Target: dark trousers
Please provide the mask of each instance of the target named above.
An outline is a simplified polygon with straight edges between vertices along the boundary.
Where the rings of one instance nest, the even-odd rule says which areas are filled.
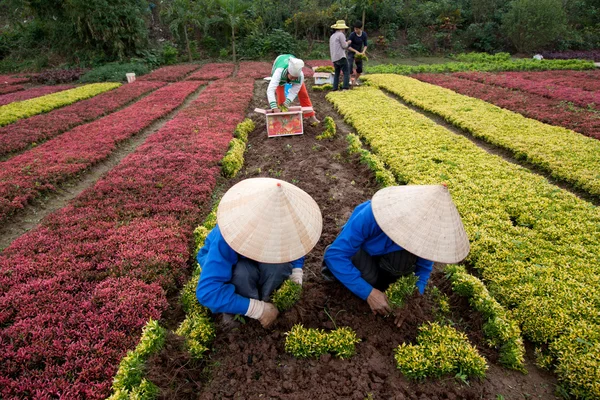
[[[292,274],[292,263],[272,264],[260,263],[247,259],[240,259],[233,269],[232,278],[231,282],[235,287],[236,293],[244,297],[265,301],[269,301],[272,293],[275,290]]]
[[[343,89],[349,89],[350,74],[349,71],[347,58],[343,58],[334,62],[334,71],[333,91],[338,90],[339,86],[339,82],[340,72],[343,72],[344,76]]]
[[[354,64],[356,64],[356,71],[358,74],[362,74],[363,70],[363,61],[361,60],[356,60],[355,57],[355,53],[349,51],[348,54],[348,59],[349,71],[352,75],[354,67]]]

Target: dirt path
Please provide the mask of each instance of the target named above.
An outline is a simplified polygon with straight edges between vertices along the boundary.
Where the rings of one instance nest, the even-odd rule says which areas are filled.
[[[250,321],[231,332],[223,332],[218,325],[214,349],[205,363],[198,364],[191,362],[174,335],[167,343],[165,350],[150,360],[148,379],[161,387],[161,398],[198,399],[242,398],[307,399],[366,399],[495,399],[498,394],[507,399],[539,398],[552,399],[556,382],[553,376],[534,367],[529,353],[528,362],[529,376],[507,370],[496,364],[497,354],[482,343],[480,316],[471,312],[465,300],[451,296],[453,315],[457,328],[465,331],[488,360],[490,367],[486,380],[471,382],[469,386],[457,382],[453,377],[416,383],[407,380],[394,368],[393,349],[402,343],[415,341],[418,326],[432,319],[432,299],[413,300],[405,307],[406,319],[401,329],[396,328],[391,320],[373,316],[367,304],[354,296],[339,283],[324,282],[320,274],[321,259],[325,246],[332,242],[356,205],[370,198],[378,188],[370,171],[353,156],[347,156],[345,135],[352,131],[324,98],[324,93],[310,92],[319,119],[332,115],[338,126],[338,137],[331,141],[317,141],[314,136],[321,133],[322,127],[305,126],[305,135],[267,139],[264,118],[249,112],[257,126],[249,141],[244,168],[236,179],[223,182],[219,190],[223,192],[240,180],[249,177],[264,176],[280,178],[295,184],[310,194],[320,206],[324,219],[323,234],[315,248],[306,258],[303,297],[291,311],[283,313],[273,329],[266,331],[255,321]],[[308,327],[332,329],[336,326],[350,326],[363,341],[357,345],[357,354],[347,361],[324,356],[319,359],[298,360],[284,352],[285,334],[296,322]],[[266,82],[256,81],[254,101],[249,108],[266,107]],[[435,271],[431,283],[450,295],[449,287],[441,272]]]
[[[78,177],[58,185],[56,191],[47,194],[36,199],[23,210],[14,214],[11,218],[0,226],[0,251],[6,248],[18,237],[37,226],[45,216],[63,207],[71,200],[88,188],[94,185],[104,174],[108,172],[121,162],[121,160],[131,153],[151,135],[157,131],[199,96],[205,86],[202,86],[192,94],[178,107],[167,115],[132,137],[118,144],[117,149],[105,160],[94,166]],[[133,101],[126,106],[133,105]],[[145,96],[134,100],[138,101]]]

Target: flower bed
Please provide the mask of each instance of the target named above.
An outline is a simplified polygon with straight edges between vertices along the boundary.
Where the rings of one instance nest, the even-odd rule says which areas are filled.
[[[9,75],[0,75],[0,84],[1,86],[8,85],[12,85],[17,84],[26,83],[30,81],[30,78],[24,77],[16,77]]]
[[[3,95],[20,91],[24,90],[24,87],[21,85],[8,85],[4,86],[0,86],[0,95]],[[4,97],[2,96],[0,99]]]
[[[553,185],[534,173],[489,154],[465,138],[451,132],[373,88],[366,87],[350,91],[331,93],[327,96],[391,169],[399,182],[411,184],[439,184],[442,180],[447,183],[461,216],[471,243],[471,251],[466,261],[480,271],[489,291],[499,303],[510,310],[510,314],[520,325],[524,335],[536,344],[550,344],[550,351],[556,359],[554,367],[558,377],[569,390],[584,393],[589,397],[600,396],[597,384],[600,367],[600,353],[587,352],[600,346],[596,336],[563,336],[583,323],[587,328],[586,332],[599,330],[600,286],[598,282],[600,249],[600,209]],[[583,349],[580,339],[590,343]],[[560,352],[555,349],[555,343],[560,343]]]
[[[183,65],[178,65],[163,67],[156,70],[137,79],[137,80],[142,81],[152,81],[175,82],[184,79],[186,75],[199,68],[199,64],[181,64]]]
[[[545,84],[554,85],[558,85],[581,89],[585,91],[600,91],[600,70],[596,69],[597,70],[581,71],[552,71],[532,72],[510,73],[506,73],[507,76],[516,75],[524,79]]]
[[[60,92],[51,94],[36,98],[23,101],[15,102],[0,107],[0,126],[5,126],[18,120],[26,118],[77,102],[95,96],[99,94],[119,87],[122,84],[116,83],[101,83],[97,84],[91,84]]]
[[[163,82],[135,82],[131,84],[124,85],[116,89],[62,108],[54,110],[46,114],[42,114],[18,121],[5,127],[0,128],[0,157],[24,149],[33,144],[38,144],[82,123],[93,120],[114,111],[141,96],[165,85]]]
[[[442,117],[459,128],[466,130],[475,136],[496,145],[509,150],[518,158],[523,159],[549,172],[553,177],[567,182],[595,196],[600,196],[600,157],[600,142],[580,135],[564,128],[547,125],[477,99],[461,95],[446,89],[407,77],[388,75],[373,75],[368,77],[368,81],[381,86],[408,102]]]
[[[244,61],[239,64],[238,72],[236,76],[239,78],[247,78],[260,79],[266,77],[271,76],[272,63],[262,62]]]
[[[40,146],[0,164],[0,221],[4,220],[18,209],[24,208],[28,202],[37,197],[43,192],[54,190],[56,185],[84,171],[109,156],[118,143],[143,130],[156,120],[164,116],[183,103],[186,97],[198,88],[199,84],[194,82],[181,82],[161,89],[125,109],[88,124],[82,125]]]
[[[542,122],[567,128],[600,140],[600,112],[581,108],[566,103],[526,92],[518,91],[459,78],[453,75],[437,74],[418,74],[411,77],[436,85],[441,86],[467,96],[474,97]]]
[[[234,71],[235,65],[231,63],[210,63],[203,66],[196,72],[187,77],[188,80],[207,80],[222,79],[230,77]]]
[[[6,105],[18,101],[22,101],[46,95],[59,92],[70,89],[75,87],[72,85],[59,85],[57,86],[45,86],[37,87],[26,90],[20,91],[15,93],[4,95],[0,97],[0,106]]]
[[[92,188],[84,192],[63,209],[48,216],[40,226],[17,239],[0,256],[0,328],[0,393],[7,398],[36,393],[38,397],[106,398],[119,362],[128,349],[134,348],[139,339],[142,328],[150,318],[158,319],[167,307],[166,296],[180,285],[187,274],[192,230],[199,222],[201,208],[210,198],[221,168],[216,164],[223,156],[236,124],[241,121],[252,96],[253,80],[224,80],[212,84],[187,108],[166,124]]]
[[[546,59],[556,59],[560,60],[575,59],[584,59],[589,60],[600,61],[600,50],[575,51],[571,51],[557,52],[542,52],[541,55]]]
[[[469,73],[456,73],[458,77],[497,86],[520,90],[539,95],[553,99],[571,102],[582,107],[592,107],[600,110],[600,93],[592,92],[576,88],[559,85],[555,85],[544,82],[535,82],[520,76],[520,74],[510,74],[506,73],[502,74],[497,74],[477,72]]]
[[[312,68],[312,67],[327,66],[333,66],[333,63],[329,60],[303,60],[305,61],[305,65]]]

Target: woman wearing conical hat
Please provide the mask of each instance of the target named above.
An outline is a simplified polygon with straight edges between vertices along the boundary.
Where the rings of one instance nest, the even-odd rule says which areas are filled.
[[[349,219],[336,239],[325,251],[323,273],[326,278],[332,275],[356,295],[367,302],[374,314],[388,315],[392,310],[383,291],[399,277],[414,273],[418,277],[417,285],[420,295],[424,293],[434,262],[447,263],[456,263],[464,259],[469,251],[469,242],[457,210],[446,187],[441,185],[409,185],[388,187],[377,192],[372,199],[356,207]]]
[[[302,285],[304,257],[318,241],[322,228],[322,219],[319,207],[310,195],[293,185],[284,181],[268,178],[254,178],[241,181],[229,189],[221,200],[217,212],[217,224],[206,238],[204,247],[199,251],[197,258],[202,270],[196,290],[197,299],[214,313],[224,313],[224,317],[238,314],[259,320],[264,327],[270,326],[278,316],[278,310],[270,301],[271,294],[288,278]]]

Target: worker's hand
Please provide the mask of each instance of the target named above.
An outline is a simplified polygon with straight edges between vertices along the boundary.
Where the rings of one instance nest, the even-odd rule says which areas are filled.
[[[303,270],[300,268],[293,268],[290,276],[290,280],[302,286],[303,276]]]
[[[263,312],[260,318],[258,318],[259,321],[264,328],[268,328],[275,321],[278,316],[279,312],[277,308],[271,303],[266,302],[268,303],[265,303]]]
[[[394,311],[394,324],[399,328],[401,327],[405,319],[406,319],[407,313],[405,310],[403,313],[404,308],[399,308]]]
[[[374,314],[387,315],[392,311],[388,303],[387,296],[382,292],[377,289],[373,288],[367,299],[367,302]]]

